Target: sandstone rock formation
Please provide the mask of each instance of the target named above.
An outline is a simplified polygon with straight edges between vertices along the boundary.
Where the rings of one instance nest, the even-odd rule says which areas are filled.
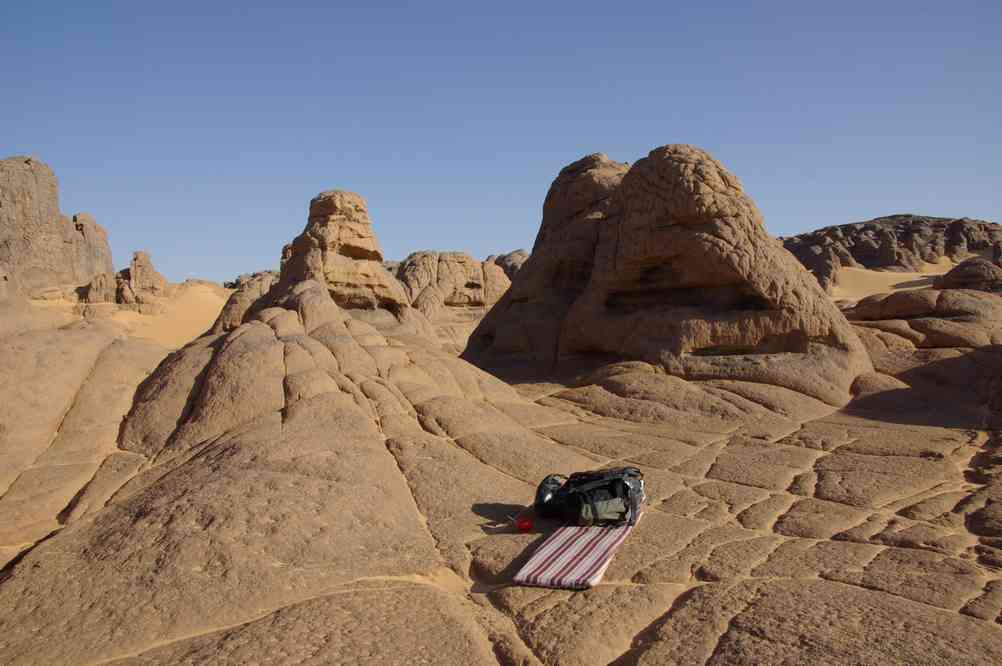
[[[937,278],[933,286],[937,289],[970,289],[989,292],[1002,292],[1002,266],[980,257],[973,257],[962,262],[944,275]]]
[[[57,180],[50,168],[43,163],[30,157],[18,156],[0,160],[0,273],[7,275],[7,282],[17,284],[25,294],[35,295],[52,288],[75,287],[88,283],[96,274],[112,272],[113,268],[106,232],[86,213],[78,213],[70,219],[60,213]]]
[[[130,267],[116,273],[102,273],[97,275],[85,286],[77,290],[81,301],[86,304],[113,303],[133,309],[143,314],[156,314],[164,311],[162,300],[168,295],[169,285],[164,276],[157,272],[148,253],[138,250],[133,256]],[[86,316],[96,314],[96,310],[85,305],[79,309]]]
[[[452,351],[459,353],[465,348],[470,334],[489,309],[501,298],[510,285],[510,281],[500,266],[489,261],[479,262],[464,252],[413,252],[398,267],[397,278],[403,286],[411,304],[431,321],[439,338]]]
[[[741,380],[781,386],[838,406],[848,401],[851,382],[870,365],[851,327],[807,273],[765,233],[759,212],[736,178],[705,152],[691,146],[673,145],[655,150],[628,169],[601,155],[590,156],[565,168],[554,182],[544,206],[544,219],[531,256],[510,290],[472,335],[467,356],[488,361],[514,355],[552,362],[586,357],[642,361],[680,378]]]
[[[270,275],[276,281],[280,275],[278,271],[265,270],[252,273],[245,273],[240,275],[234,280],[223,282],[223,287],[229,289],[239,289],[251,282],[257,280],[263,276]]]
[[[152,342],[125,338],[117,328],[106,322],[93,323],[76,321],[69,313],[54,309],[32,307],[24,297],[0,297],[0,516],[0,569],[21,551],[84,515],[89,508],[77,502],[79,492],[91,483],[100,466],[110,460],[118,461],[116,443],[121,420],[130,407],[135,389],[167,352]]]
[[[309,218],[304,231],[283,249],[278,279],[271,272],[257,273],[232,294],[212,329],[216,333],[229,331],[270,305],[293,285],[311,280],[325,285],[337,305],[352,313],[353,317],[382,332],[423,337],[437,343],[436,333],[426,316],[412,306],[402,284],[384,268],[377,238],[373,234],[365,200],[359,194],[333,190],[321,193],[311,201]]]
[[[518,249],[506,254],[498,255],[489,255],[485,261],[489,263],[494,263],[500,266],[510,280],[514,280],[514,277],[528,259],[529,255],[524,249]]]
[[[245,316],[259,301],[264,308],[265,298],[280,279],[280,275],[272,271],[264,271],[241,277],[234,283],[235,290],[229,297],[213,326],[210,332],[221,333],[235,329],[242,323]]]
[[[827,292],[838,281],[838,271],[842,266],[912,271],[918,270],[923,262],[935,263],[945,256],[954,261],[961,261],[972,254],[980,254],[990,257],[994,246],[1002,241],[1002,226],[993,223],[965,218],[940,218],[904,214],[877,218],[864,222],[830,227],[783,239],[783,245],[806,267],[813,273]]]
[[[1002,298],[993,294],[961,289],[925,289],[887,294],[879,294],[863,299],[853,307],[844,311],[847,318],[856,325],[880,331],[882,339],[903,338],[916,347],[979,347],[1002,343]]]
[[[328,191],[320,194],[310,202],[309,220],[303,233],[294,240],[283,257],[281,274],[286,282],[317,280],[328,285],[335,300],[341,307],[364,309],[396,309],[410,305],[400,286],[382,265],[383,257],[373,231],[365,200],[357,194],[341,191]]]
[[[553,360],[562,322],[573,302],[587,285],[594,263],[600,225],[608,222],[615,224],[619,217],[612,204],[612,196],[627,170],[626,165],[612,161],[603,154],[594,154],[577,161],[562,170],[551,186],[543,206],[543,219],[532,252],[511,287],[478,327],[471,354],[486,351],[498,354],[513,353],[531,354],[549,361]]]
[[[406,331],[379,332],[364,319],[383,308],[340,307],[339,284],[283,276],[276,282],[260,275],[242,287],[262,294],[232,306],[226,324],[170,355],[136,390],[112,452],[54,519],[58,532],[14,546],[0,574],[0,663],[194,663],[689,664],[867,663],[983,664],[1002,661],[1002,465],[996,431],[1002,421],[1002,359],[996,348],[883,346],[875,331],[859,328],[878,366],[854,378],[854,401],[841,408],[788,386],[781,371],[762,381],[672,376],[659,364],[576,350],[551,373],[511,386]],[[560,309],[557,335],[582,295],[622,284],[606,272],[612,254],[630,277],[642,257],[668,256],[680,279],[699,274],[675,243],[722,271],[720,284],[696,285],[704,316],[724,344],[732,344],[730,320],[782,333],[788,298],[799,298],[807,331],[830,319],[832,343],[853,333],[839,316],[815,302],[821,288],[806,276],[806,288],[780,270],[767,285],[744,260],[784,267],[748,222],[758,219],[730,175],[699,150],[677,147],[656,151],[634,176],[623,179],[624,166],[595,155],[564,171],[549,194],[538,248],[563,238],[571,251],[565,263],[556,252],[534,253],[509,292],[533,274],[560,277],[559,287],[506,307],[545,313],[544,301]],[[512,576],[554,525],[540,521],[535,532],[517,533],[509,523],[545,474],[625,464],[642,467],[650,494],[644,517],[616,556],[601,585],[584,593],[512,586]],[[19,404],[1,409],[37,415],[10,430],[8,412],[0,412],[0,437],[12,436],[33,455],[44,447],[67,402],[35,403],[29,390],[6,389]],[[89,425],[77,417],[113,401],[99,428],[107,434],[125,402],[94,395],[69,409],[55,452],[66,462]],[[93,322],[73,340],[87,354],[55,360],[59,386],[74,384],[99,348]],[[761,289],[781,312],[755,321],[726,296]],[[45,375],[36,355],[20,354],[17,376]],[[22,469],[44,487],[61,469],[41,473],[31,461]],[[18,519],[43,533],[51,512]],[[30,507],[30,491],[23,483],[13,506]],[[650,274],[655,288],[676,284],[661,271]],[[838,355],[806,351],[824,363]],[[613,230],[625,249],[607,245]]]

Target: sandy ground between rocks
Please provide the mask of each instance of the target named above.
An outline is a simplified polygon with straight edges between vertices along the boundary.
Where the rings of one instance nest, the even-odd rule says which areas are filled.
[[[120,325],[127,336],[155,341],[170,350],[179,349],[209,329],[219,314],[231,291],[203,284],[183,285],[175,297],[163,300],[167,311],[158,315],[146,315],[130,310],[120,310],[107,319]],[[71,313],[76,305],[65,301],[48,301],[36,300],[31,303],[36,308]],[[72,315],[72,319],[80,320],[80,316]]]
[[[167,302],[167,310],[164,314],[150,316],[124,310],[115,314],[111,319],[124,325],[131,336],[153,340],[170,349],[178,349],[200,335],[211,327],[226,301],[227,295],[205,285],[195,285],[186,288],[175,298]]]
[[[957,264],[944,256],[938,263],[926,263],[920,272],[886,271],[860,268],[844,267],[838,272],[838,280],[830,295],[837,300],[859,300],[873,294],[931,287],[936,277],[946,273]]]

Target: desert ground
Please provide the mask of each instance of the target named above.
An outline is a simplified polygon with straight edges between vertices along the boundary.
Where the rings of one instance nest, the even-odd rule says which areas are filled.
[[[850,267],[841,268],[838,282],[831,291],[831,296],[837,300],[857,301],[874,294],[926,288],[932,287],[936,277],[947,273],[958,264],[943,256],[938,263],[928,263],[922,266],[920,271],[892,271]]]
[[[21,244],[0,262],[0,662],[12,664],[941,664],[1002,664],[1002,268],[992,262],[1002,227],[978,220],[891,216],[776,241],[736,175],[699,147],[672,144],[625,164],[596,153],[567,164],[549,187],[532,251],[479,259],[446,250],[423,250],[387,267],[364,196],[335,189],[311,200],[306,225],[282,250],[280,271],[243,276],[232,290],[199,280],[170,285],[143,251],[115,274],[103,229],[90,218],[59,213],[55,176],[42,162],[21,157],[0,161],[0,233]],[[542,521],[525,534],[511,524],[545,475],[628,464],[643,470],[649,491],[643,517],[598,585],[584,592],[517,586],[511,578],[555,526]]]

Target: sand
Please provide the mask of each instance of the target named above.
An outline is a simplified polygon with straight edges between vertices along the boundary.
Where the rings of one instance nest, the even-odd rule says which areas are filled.
[[[873,294],[925,288],[929,288],[937,276],[944,274],[957,265],[948,258],[944,257],[938,263],[926,263],[919,272],[888,271],[871,269],[846,267],[840,269],[837,282],[831,293],[832,298],[836,300],[859,300]]]
[[[229,291],[217,287],[198,283],[189,285],[182,285],[177,295],[167,302],[167,311],[160,315],[143,315],[133,311],[124,310],[114,314],[112,320],[123,325],[130,336],[139,338],[150,339],[172,350],[180,348],[203,333],[210,328],[227,300]]]
[[[179,349],[209,329],[217,318],[231,291],[215,284],[192,281],[178,285],[172,297],[162,300],[167,310],[161,315],[147,315],[124,309],[116,311],[102,321],[117,323],[128,337],[151,340],[170,350]],[[73,312],[77,304],[62,300],[32,300],[32,307],[39,311],[59,312],[66,315],[68,323],[82,319]]]

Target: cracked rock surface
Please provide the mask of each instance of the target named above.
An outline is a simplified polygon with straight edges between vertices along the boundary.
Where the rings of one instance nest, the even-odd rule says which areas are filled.
[[[463,252],[413,252],[396,268],[396,276],[403,285],[412,306],[426,316],[432,323],[440,340],[449,350],[458,354],[465,349],[470,335],[479,322],[510,286],[510,280],[503,267],[489,260],[480,262]]]
[[[793,331],[803,321],[843,343],[836,357],[800,351],[796,367],[834,375],[822,391],[772,375],[672,372],[680,366],[635,351],[678,334],[698,311],[674,301],[620,349],[549,359],[561,319],[576,307],[570,294],[611,293],[613,257],[589,255],[582,241],[575,259],[548,264],[564,282],[523,311],[551,304],[556,317],[512,336],[510,350],[527,358],[490,374],[410,328],[373,326],[371,310],[340,305],[324,279],[250,281],[214,330],[168,356],[144,379],[154,353],[106,336],[96,324],[54,331],[74,351],[51,361],[15,332],[1,338],[19,376],[50,383],[61,399],[34,402],[30,391],[2,389],[3,442],[18,442],[17,470],[88,465],[83,490],[55,496],[20,523],[24,539],[0,574],[0,662],[23,664],[334,663],[667,664],[893,663],[978,664],[1002,662],[1002,354],[990,341],[930,336],[917,341],[846,321],[801,268],[768,279],[735,263],[727,288],[775,294],[768,311],[710,310],[711,330]],[[624,181],[625,166],[595,155],[564,170],[550,195],[544,227],[565,239],[602,238],[596,227],[640,215],[624,229],[621,262],[659,261],[666,243],[644,242],[641,227],[713,249],[718,234],[752,246],[741,254],[769,263],[777,244],[753,229],[750,203],[704,154],[688,150],[651,153],[678,164],[640,166],[650,203],[618,213],[604,195]],[[582,593],[512,586],[513,575],[553,526],[519,534],[508,524],[545,474],[626,464],[642,468],[650,491],[645,514],[597,587]],[[39,479],[10,500],[30,509],[29,493],[72,483],[39,473]],[[534,251],[509,292],[531,277],[548,255]],[[665,176],[674,170],[701,175],[694,190]],[[708,209],[742,221],[735,226],[701,217]],[[58,530],[30,532],[48,519]],[[662,226],[667,210],[683,220]],[[619,326],[598,322],[590,334]]]

